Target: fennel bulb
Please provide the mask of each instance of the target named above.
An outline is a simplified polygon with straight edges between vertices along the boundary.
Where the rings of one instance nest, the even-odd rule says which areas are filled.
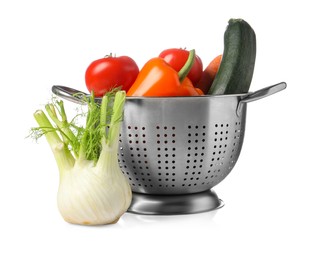
[[[57,197],[58,208],[64,220],[70,223],[85,225],[98,225],[116,223],[120,217],[124,214],[130,205],[132,198],[132,192],[129,183],[119,167],[117,154],[119,146],[119,135],[124,106],[126,95],[125,91],[113,91],[105,95],[102,99],[101,104],[96,103],[93,95],[86,100],[88,108],[85,127],[75,125],[74,121],[68,122],[64,108],[63,101],[56,101],[45,106],[46,111],[49,116],[49,119],[43,110],[38,110],[33,114],[39,126],[32,129],[37,139],[44,134],[55,157],[59,172],[59,185]]]

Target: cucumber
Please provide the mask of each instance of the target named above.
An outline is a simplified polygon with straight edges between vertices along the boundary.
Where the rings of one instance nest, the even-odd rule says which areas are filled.
[[[215,78],[207,94],[216,95],[248,93],[252,79],[255,65],[256,51],[256,36],[254,31],[248,23],[242,19],[230,19],[224,35],[224,50],[220,66]]]

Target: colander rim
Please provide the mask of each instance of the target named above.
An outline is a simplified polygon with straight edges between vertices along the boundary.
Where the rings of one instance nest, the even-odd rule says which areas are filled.
[[[225,98],[235,98],[240,97],[238,98],[243,98],[251,94],[253,92],[247,92],[249,93],[236,94],[216,95],[211,95],[191,96],[165,96],[161,97],[153,96],[148,97],[142,96],[141,97],[137,96],[126,96],[126,99],[129,100],[174,100],[183,100],[187,99],[188,100],[197,99],[201,99],[205,98],[206,99]],[[99,101],[103,98],[97,97],[96,96],[95,100]]]

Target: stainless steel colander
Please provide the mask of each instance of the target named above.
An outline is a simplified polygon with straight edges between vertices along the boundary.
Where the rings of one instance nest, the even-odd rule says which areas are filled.
[[[236,95],[204,96],[198,97],[157,97],[151,98],[127,97],[124,112],[124,118],[120,135],[120,146],[118,155],[119,163],[123,173],[129,180],[133,193],[133,200],[129,212],[145,214],[182,214],[199,212],[211,210],[222,206],[222,202],[212,189],[230,173],[237,161],[242,147],[245,130],[246,108],[247,103],[270,95],[287,88],[284,82],[251,93]],[[72,95],[79,91],[59,86],[53,86],[52,91],[59,96],[79,103],[79,99]]]

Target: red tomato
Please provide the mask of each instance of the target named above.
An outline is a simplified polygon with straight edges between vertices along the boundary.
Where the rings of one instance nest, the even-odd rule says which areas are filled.
[[[135,61],[131,58],[127,56],[114,57],[110,56],[107,56],[103,58],[93,61],[88,67],[85,74],[85,80],[87,88],[89,92],[93,91],[96,97],[100,97],[110,90],[115,87],[121,87],[121,89],[127,91],[131,87],[138,75],[139,69]]]
[[[160,53],[159,57],[163,58],[167,63],[177,71],[179,71],[183,67],[187,60],[189,54],[189,50],[175,48],[171,48],[163,51]],[[195,57],[195,61],[188,75],[187,76],[192,82],[194,86],[198,83],[202,75],[203,67],[202,61],[201,61],[200,57],[196,55]]]

